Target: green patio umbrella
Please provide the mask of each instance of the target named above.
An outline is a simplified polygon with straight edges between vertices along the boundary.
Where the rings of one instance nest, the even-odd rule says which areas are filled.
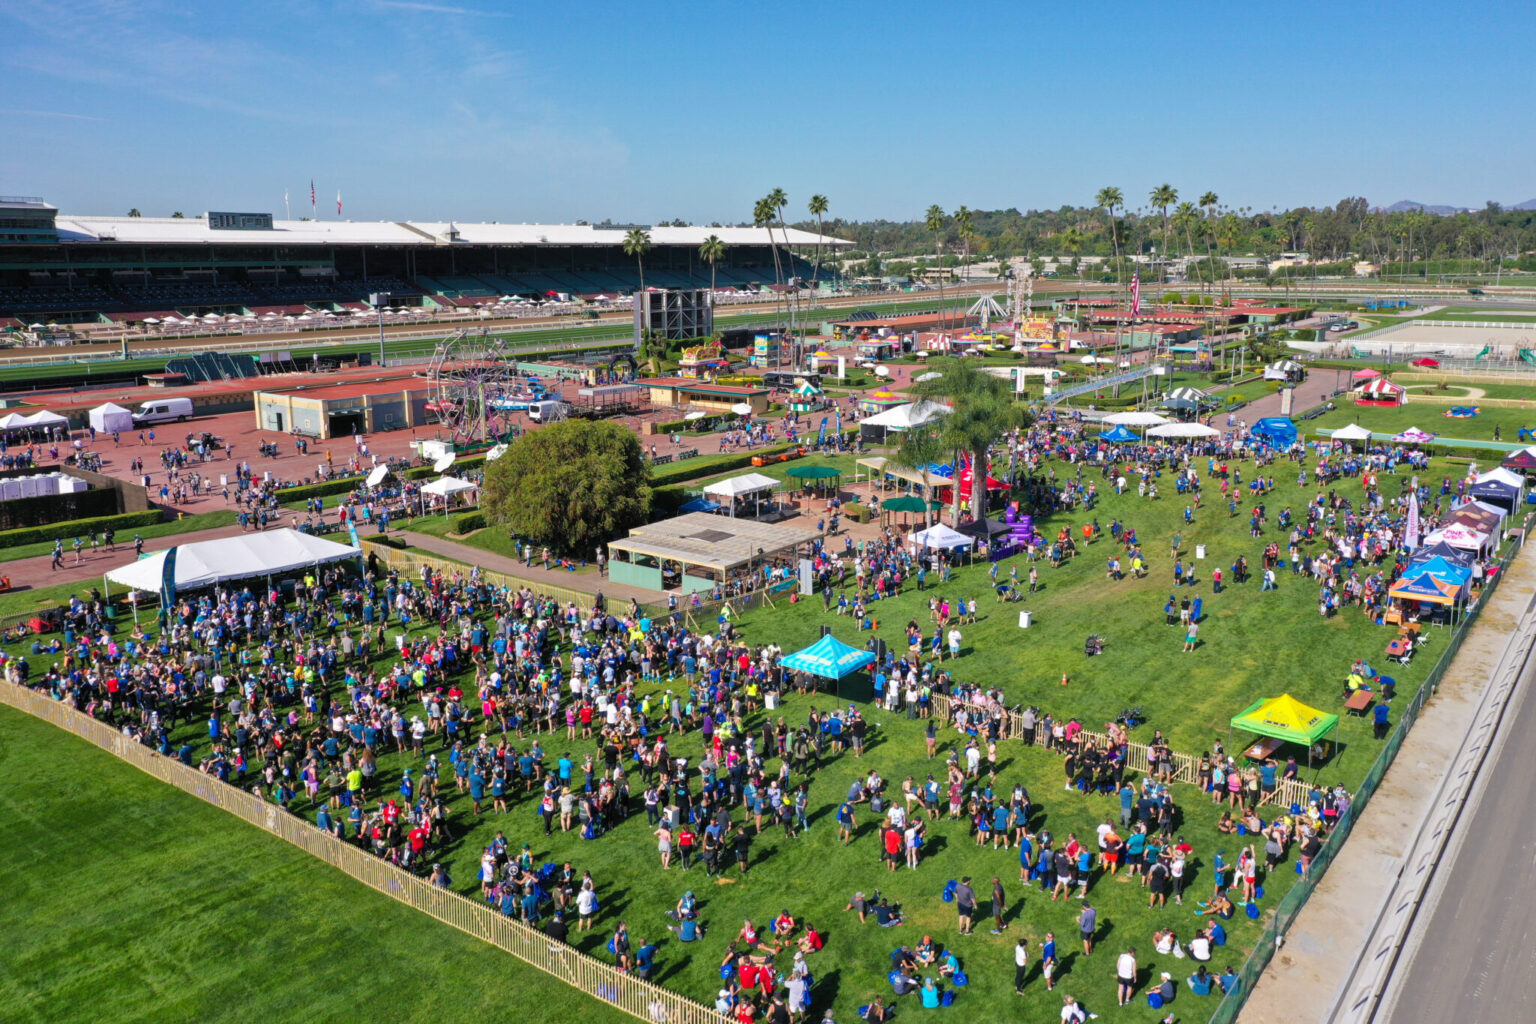
[[[927,510],[927,503],[922,498],[908,495],[892,498],[881,503],[880,510],[888,512],[901,512],[922,513]]]
[[[804,479],[822,479],[842,476],[841,471],[829,466],[817,465],[799,465],[789,468],[786,472],[786,476]]]

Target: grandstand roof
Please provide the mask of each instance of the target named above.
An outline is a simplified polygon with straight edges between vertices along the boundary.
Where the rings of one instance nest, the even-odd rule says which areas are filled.
[[[60,241],[68,243],[194,244],[205,243],[276,245],[313,245],[356,244],[416,246],[453,244],[452,234],[459,245],[582,246],[619,246],[627,231],[623,229],[600,229],[587,225],[552,225],[444,222],[378,222],[274,220],[272,230],[211,229],[206,217],[162,218],[61,215],[56,219]],[[657,227],[648,229],[654,246],[698,246],[709,235],[717,235],[728,245],[766,245],[767,233],[763,228],[697,227]],[[816,233],[789,228],[789,244],[803,246],[818,244]],[[819,239],[825,247],[852,246],[850,241],[827,237]]]

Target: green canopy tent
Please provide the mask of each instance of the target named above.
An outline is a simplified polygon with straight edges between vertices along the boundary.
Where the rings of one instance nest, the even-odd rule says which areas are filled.
[[[795,479],[802,489],[806,489],[808,484],[813,481],[836,480],[832,485],[833,494],[840,490],[840,479],[843,474],[841,470],[825,465],[809,464],[811,465],[796,465],[786,469],[786,476]]]
[[[1313,769],[1313,747],[1317,741],[1331,731],[1335,733],[1334,744],[1336,749],[1339,716],[1314,709],[1286,693],[1278,697],[1261,699],[1230,720],[1229,730],[1236,729],[1283,741],[1305,745],[1308,752],[1308,768]]]

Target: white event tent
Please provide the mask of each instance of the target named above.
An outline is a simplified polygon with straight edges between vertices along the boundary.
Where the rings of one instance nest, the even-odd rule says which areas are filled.
[[[113,403],[109,402],[89,410],[89,423],[99,433],[108,433],[130,431],[134,428],[133,415],[131,411]]]
[[[165,563],[175,551],[172,582],[175,591],[200,588],[228,581],[278,574],[360,556],[359,549],[287,528],[179,545],[107,571],[105,579],[141,591],[161,594],[165,575]]]

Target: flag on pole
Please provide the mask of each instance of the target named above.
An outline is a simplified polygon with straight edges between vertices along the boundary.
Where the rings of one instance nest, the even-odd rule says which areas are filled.
[[[1411,551],[1419,546],[1420,516],[1416,488],[1411,494],[1404,535],[1404,546]]]
[[[1140,299],[1140,294],[1139,271],[1133,272],[1133,279],[1131,283],[1131,296],[1132,300],[1131,313],[1133,317],[1139,315]]]
[[[316,204],[316,190],[314,180],[311,178],[311,198],[312,210]]]
[[[340,191],[338,190],[336,201],[338,216],[339,218],[342,213],[342,200]]]

